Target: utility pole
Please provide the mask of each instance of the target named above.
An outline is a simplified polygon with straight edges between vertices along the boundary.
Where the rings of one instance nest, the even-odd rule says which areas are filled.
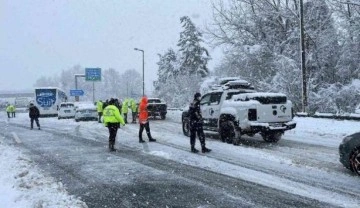
[[[302,79],[302,112],[306,112],[308,103],[307,102],[307,78],[305,62],[305,52],[304,33],[303,6],[303,0],[301,0],[299,1],[300,7],[300,32],[301,58]]]
[[[144,97],[145,95],[145,90],[144,75],[144,50],[138,48],[134,48],[134,50],[142,52],[142,75],[143,73],[142,80],[142,84],[143,90],[142,88],[143,94]]]

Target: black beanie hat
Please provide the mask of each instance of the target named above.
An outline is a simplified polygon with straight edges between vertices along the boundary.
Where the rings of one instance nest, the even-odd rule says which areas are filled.
[[[197,91],[194,95],[194,98],[201,97],[201,94],[198,92]]]

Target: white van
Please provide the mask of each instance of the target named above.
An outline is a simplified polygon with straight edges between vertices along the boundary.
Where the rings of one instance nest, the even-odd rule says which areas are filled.
[[[75,116],[75,106],[73,102],[61,102],[58,111],[58,119],[69,118],[74,118]]]

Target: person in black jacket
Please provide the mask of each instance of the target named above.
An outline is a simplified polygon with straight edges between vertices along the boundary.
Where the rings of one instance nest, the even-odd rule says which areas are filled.
[[[31,123],[31,128],[29,129],[33,129],[33,125],[34,119],[36,123],[39,130],[40,130],[40,126],[38,118],[39,118],[40,114],[39,109],[32,103],[30,103],[29,111],[29,115]]]
[[[204,153],[209,152],[212,150],[205,147],[205,135],[203,129],[203,119],[201,113],[200,106],[201,94],[197,92],[198,93],[195,93],[193,102],[191,103],[189,108],[190,124],[190,138],[191,152],[196,153],[200,152],[195,148],[196,134],[198,135],[201,145],[203,154]]]

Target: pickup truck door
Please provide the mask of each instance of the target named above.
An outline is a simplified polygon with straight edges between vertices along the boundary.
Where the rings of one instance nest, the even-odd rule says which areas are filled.
[[[209,125],[209,115],[208,111],[209,107],[211,94],[206,94],[201,98],[200,105],[202,116],[204,120],[204,128],[207,128]]]
[[[208,107],[209,123],[209,127],[214,130],[218,129],[217,128],[217,125],[220,114],[220,103],[223,92],[214,92],[212,93],[211,94],[210,101]]]

